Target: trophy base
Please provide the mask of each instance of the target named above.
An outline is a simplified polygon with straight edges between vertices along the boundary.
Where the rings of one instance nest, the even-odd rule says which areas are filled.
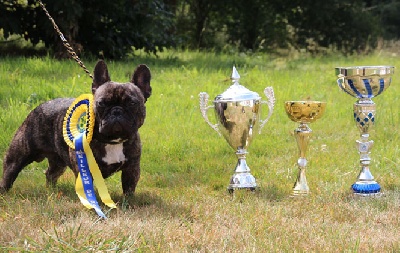
[[[299,173],[295,184],[294,185],[292,193],[293,196],[305,196],[310,194],[310,190],[307,181],[306,176],[305,172],[306,173],[305,167],[300,167],[299,169]],[[298,160],[300,161],[300,159]],[[299,163],[300,166],[300,162]],[[304,163],[303,165],[305,165]],[[305,159],[304,160],[305,162]]]
[[[373,196],[378,196],[382,193],[380,193],[381,188],[379,184],[377,182],[373,181],[358,181],[352,185],[353,194],[360,196],[366,196],[364,197]]]
[[[293,187],[292,196],[305,196],[310,194],[310,191],[307,185],[308,184],[296,184],[294,188]]]
[[[234,190],[241,189],[247,189],[254,192],[257,186],[256,181],[253,175],[248,172],[245,173],[235,173],[231,178],[230,183],[227,189],[228,189],[228,192],[233,193]]]
[[[310,194],[310,191],[298,190],[293,190],[292,195],[293,196],[306,196]]]

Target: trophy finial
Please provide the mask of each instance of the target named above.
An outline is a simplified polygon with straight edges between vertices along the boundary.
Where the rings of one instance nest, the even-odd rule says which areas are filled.
[[[232,77],[231,75],[232,82],[237,82],[240,78],[240,76],[235,67],[236,66],[233,66]]]

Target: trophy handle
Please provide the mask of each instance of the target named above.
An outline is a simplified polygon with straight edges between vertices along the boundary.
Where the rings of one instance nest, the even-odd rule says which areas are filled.
[[[222,135],[219,129],[218,128],[218,124],[212,124],[209,120],[207,114],[207,113],[210,108],[214,108],[214,106],[208,106],[209,95],[205,92],[201,92],[199,95],[200,101],[200,110],[203,117],[210,127],[216,131],[220,136]]]
[[[345,81],[344,75],[341,74],[337,76],[340,78],[337,79],[337,83],[339,87],[342,91],[344,89],[344,85],[343,84]]]
[[[269,101],[261,101],[261,104],[267,104],[269,109],[268,115],[266,119],[264,120],[260,120],[261,124],[260,123],[259,133],[261,133],[261,131],[264,126],[270,118],[273,112],[274,107],[275,103],[275,99],[274,92],[272,87],[267,87],[264,89],[264,93],[268,100]]]

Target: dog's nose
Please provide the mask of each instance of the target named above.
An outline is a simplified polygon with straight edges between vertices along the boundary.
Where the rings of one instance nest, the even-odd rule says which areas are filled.
[[[111,112],[111,115],[117,117],[121,116],[122,114],[122,108],[120,107],[114,107]]]

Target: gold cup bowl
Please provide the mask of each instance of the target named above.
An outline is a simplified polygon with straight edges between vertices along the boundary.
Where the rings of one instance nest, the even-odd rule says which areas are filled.
[[[288,116],[292,121],[305,124],[311,123],[322,117],[326,107],[326,102],[314,101],[286,101],[285,104],[285,109]]]

